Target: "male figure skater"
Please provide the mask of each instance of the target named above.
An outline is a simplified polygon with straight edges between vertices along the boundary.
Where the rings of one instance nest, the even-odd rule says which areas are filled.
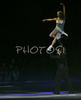
[[[69,93],[70,94],[74,93],[74,91],[72,87],[71,83],[68,76],[68,69],[67,62],[66,51],[64,47],[63,46],[59,46],[56,51],[57,51],[57,55],[55,55],[51,54],[50,57],[55,59],[58,66],[58,69],[56,73],[55,82],[55,93],[52,94],[60,94],[60,86],[62,77],[63,77],[68,87]]]

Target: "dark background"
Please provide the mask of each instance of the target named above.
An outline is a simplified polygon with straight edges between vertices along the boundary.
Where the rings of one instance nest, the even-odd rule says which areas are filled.
[[[0,59],[1,63],[4,62],[9,63],[12,58],[15,58],[17,63],[19,67],[23,67],[23,69],[25,69],[26,73],[30,73],[33,77],[32,72],[35,76],[36,71],[37,72],[36,77],[41,75],[47,75],[47,79],[49,75],[53,76],[55,74],[57,66],[56,68],[56,66],[55,61],[52,61],[47,53],[45,53],[45,48],[42,55],[39,54],[39,51],[38,53],[33,55],[30,53],[26,53],[25,55],[22,51],[18,54],[17,55],[15,46],[25,46],[25,48],[28,44],[30,47],[35,46],[39,47],[40,46],[44,46],[48,47],[51,43],[53,39],[49,37],[50,32],[55,28],[55,23],[54,21],[48,22],[42,22],[42,19],[48,18],[52,18],[56,17],[57,11],[62,10],[62,6],[60,4],[61,2],[65,4],[66,8],[66,15],[65,32],[68,33],[69,37],[68,38],[64,36],[63,40],[62,38],[62,43],[63,43],[67,50],[68,58],[68,64],[71,76],[71,77],[76,76],[81,77],[80,71],[81,69],[81,36],[81,25],[81,5],[79,0],[75,1],[76,0],[49,0],[51,1],[45,0],[0,0]],[[20,60],[20,64],[19,62]]]

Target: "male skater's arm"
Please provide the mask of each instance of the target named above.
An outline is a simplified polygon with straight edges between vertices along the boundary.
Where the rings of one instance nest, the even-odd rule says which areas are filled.
[[[57,55],[50,54],[50,58],[52,59],[56,59],[61,58],[59,57],[61,56]]]

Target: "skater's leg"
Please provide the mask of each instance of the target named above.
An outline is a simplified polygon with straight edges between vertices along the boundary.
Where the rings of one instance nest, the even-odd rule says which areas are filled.
[[[58,69],[56,73],[55,82],[55,94],[60,94],[60,91],[61,81],[63,74],[63,70],[62,69]]]
[[[56,33],[55,28],[49,35],[49,37],[53,37],[54,38]]]
[[[48,51],[52,51],[51,50],[57,39],[58,34],[57,34],[51,44],[47,49]]]
[[[68,72],[68,67],[66,67],[65,70],[64,79],[67,85],[69,92],[70,93],[74,93],[74,91],[71,83],[69,79]]]

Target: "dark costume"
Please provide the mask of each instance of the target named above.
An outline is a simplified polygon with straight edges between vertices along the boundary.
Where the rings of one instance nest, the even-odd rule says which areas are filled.
[[[56,73],[55,82],[55,94],[60,94],[60,86],[62,77],[63,77],[68,87],[69,93],[74,93],[71,83],[68,76],[68,72],[67,61],[66,53],[59,55],[55,55],[51,54],[50,57],[55,59],[58,66],[58,69]]]

